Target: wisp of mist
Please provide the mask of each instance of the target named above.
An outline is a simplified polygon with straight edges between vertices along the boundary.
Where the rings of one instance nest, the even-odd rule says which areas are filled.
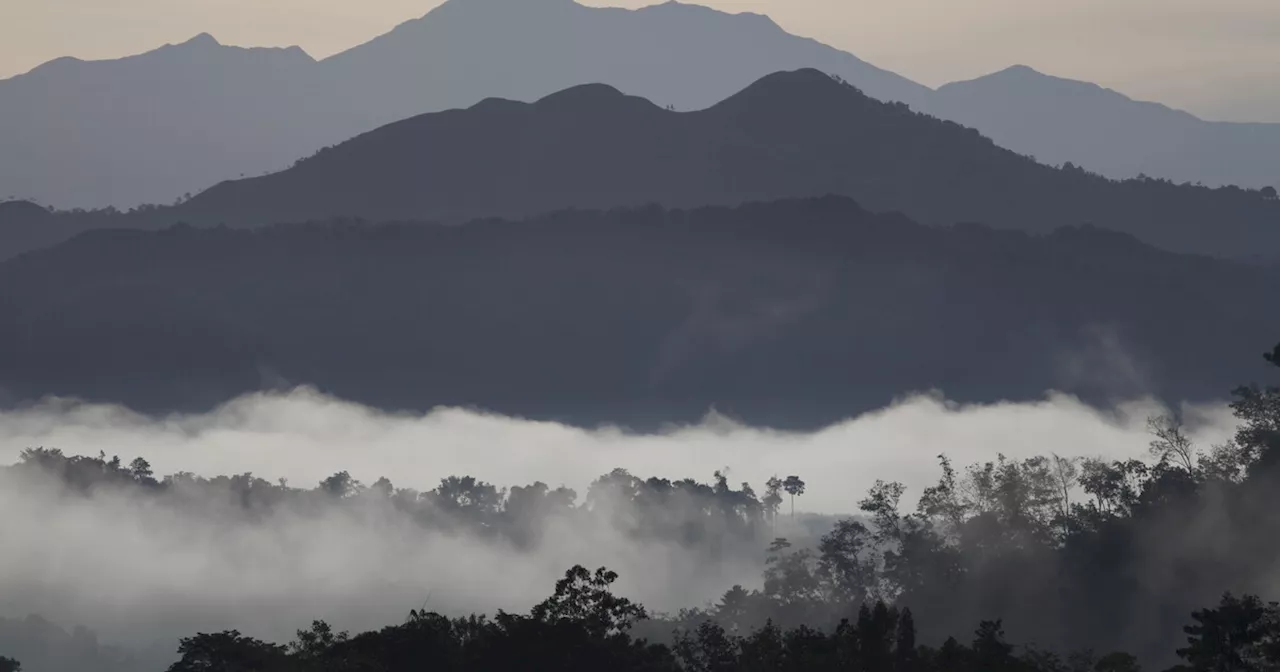
[[[11,465],[25,448],[42,446],[76,454],[146,458],[158,476],[184,471],[207,477],[245,473],[306,488],[341,470],[368,484],[385,475],[397,486],[429,490],[449,475],[470,475],[502,487],[541,482],[576,489],[580,503],[593,479],[621,466],[637,476],[711,481],[713,472],[727,470],[730,483],[749,482],[759,493],[770,476],[798,475],[808,484],[795,509],[835,515],[856,513],[858,501],[876,480],[899,481],[908,486],[905,507],[938,478],[937,455],[946,454],[956,466],[996,459],[1049,455],[1130,458],[1147,453],[1147,418],[1167,411],[1152,401],[1138,401],[1099,411],[1067,396],[1051,394],[1041,402],[959,406],[936,395],[917,396],[815,432],[796,433],[749,427],[712,413],[700,424],[640,435],[612,427],[587,429],[448,408],[417,415],[385,413],[302,388],[286,393],[246,395],[206,414],[148,418],[118,407],[54,400],[0,414],[0,460]],[[525,552],[456,534],[423,531],[404,518],[375,521],[336,514],[321,517],[278,514],[251,526],[219,522],[216,514],[196,519],[119,494],[74,498],[35,484],[0,492],[0,616],[42,615],[64,625],[84,624],[110,641],[145,644],[202,630],[229,628],[282,641],[316,617],[353,630],[396,622],[414,607],[457,613],[526,609],[550,592],[555,579],[573,564],[608,566],[621,574],[618,590],[656,610],[702,606],[735,584],[759,584],[759,557],[708,563],[675,546],[637,541],[599,525],[550,528],[535,552]],[[1234,422],[1224,403],[1179,409],[1198,446],[1226,441]]]

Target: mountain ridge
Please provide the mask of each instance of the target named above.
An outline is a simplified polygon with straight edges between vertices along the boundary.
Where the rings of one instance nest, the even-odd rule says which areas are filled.
[[[362,44],[318,61],[296,47],[273,49],[227,47],[208,35],[115,61],[56,60],[29,73],[0,81],[0,193],[70,208],[165,203],[232,178],[279,170],[320,148],[420,113],[467,107],[491,96],[527,102],[585,82],[606,82],[626,92],[681,111],[707,109],[771,72],[809,67],[840,76],[878,100],[904,102],[918,110],[975,128],[1001,145],[1051,165],[1071,163],[1116,179],[1144,174],[1181,182],[1257,187],[1280,182],[1280,124],[1229,124],[1201,121],[1184,112],[1131,99],[1100,87],[1017,68],[933,90],[815,40],[788,33],[766,16],[671,2],[635,9],[588,7],[566,0],[543,3],[451,0]]]
[[[1044,232],[1063,225],[1091,223],[1129,233],[1166,249],[1238,256],[1280,248],[1280,203],[1266,200],[1260,193],[1234,189],[1213,190],[1149,181],[1114,182],[1076,168],[1054,169],[1000,147],[976,131],[873,98],[818,71],[805,69],[768,75],[710,108],[688,112],[673,112],[605,85],[576,86],[533,103],[505,102],[413,117],[358,136],[270,176],[223,182],[175,208],[169,216],[194,223],[243,225],[349,216],[372,220],[437,219],[456,221],[489,216],[516,217],[573,207],[602,208],[656,203],[673,208],[836,194],[853,197],[874,211],[900,211],[925,224],[942,225],[971,220],[1001,227]]]
[[[14,402],[55,394],[119,403],[149,413],[207,409],[236,396],[278,384],[310,384],[343,398],[394,411],[449,405],[592,426],[602,422],[644,427],[699,419],[712,406],[747,422],[781,428],[817,428],[914,392],[940,389],[957,401],[1032,400],[1051,388],[1101,403],[1150,394],[1173,401],[1212,399],[1254,369],[1252,345],[1280,330],[1275,311],[1257,310],[1280,286],[1276,272],[1202,256],[1168,253],[1114,232],[1079,226],[1038,234],[976,226],[926,227],[897,214],[872,214],[847,198],[825,197],[680,210],[653,207],[559,212],[518,221],[485,219],[462,226],[336,222],[243,229],[176,227],[155,231],[101,230],[1,263],[0,334],[0,383]]]

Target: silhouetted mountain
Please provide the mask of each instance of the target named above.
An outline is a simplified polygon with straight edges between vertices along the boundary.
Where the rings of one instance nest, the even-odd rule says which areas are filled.
[[[895,395],[938,387],[957,400],[1029,399],[1053,387],[1101,401],[1150,391],[1176,400],[1216,398],[1252,372],[1258,344],[1280,329],[1280,316],[1268,309],[1279,285],[1274,271],[1156,250],[1122,234],[1074,227],[1042,236],[977,227],[924,228],[898,215],[872,215],[845,199],[830,197],[725,208],[564,212],[524,222],[476,221],[464,226],[321,224],[242,229],[177,227],[161,231],[100,231],[0,264],[0,387],[18,400],[52,393],[115,401],[154,411],[204,407],[263,386],[310,383],[342,397],[387,408],[473,405],[501,412],[590,423],[605,420],[642,424],[695,419],[710,408],[774,426],[812,426],[888,403]]]
[[[207,35],[138,56],[97,63],[62,58],[0,83],[0,194],[36,199],[65,208],[165,203],[225,179],[277,170],[319,148],[413,115],[472,105],[488,96],[527,101],[582,83],[603,82],[680,111],[705,108],[773,71],[814,68],[843,77],[875,99],[902,102],[973,127],[1011,149],[1055,164],[1068,160],[1117,179],[1138,175],[1254,187],[1280,182],[1280,124],[1211,124],[1157,105],[1137,103],[1092,85],[1045,77],[1021,68],[934,91],[833,48],[786,32],[763,15],[726,13],[673,1],[636,10],[586,7],[567,0],[450,0],[421,18],[404,23],[385,35],[317,63],[299,49],[245,49],[223,46]]]
[[[378,129],[316,155],[281,173],[220,184],[166,214],[193,223],[257,224],[351,216],[377,220],[410,219],[460,220],[478,216],[517,216],[573,207],[594,208],[652,203],[681,207],[832,194],[848,195],[875,211],[901,211],[929,225],[976,221],[1000,227],[1039,231],[1086,223],[1126,232],[1171,250],[1237,256],[1280,253],[1280,202],[1268,201],[1260,193],[1235,189],[1210,190],[1151,181],[1113,182],[1078,169],[1055,169],[998,147],[971,129],[912,112],[904,105],[878,102],[813,69],[770,75],[714,107],[680,114],[599,84],[575,87],[530,104],[490,99],[466,110],[424,115]]]
[[[1023,65],[977,79],[944,85],[930,99],[925,108],[937,115],[980,130],[998,143],[1051,164],[1072,162],[1111,177],[1131,177],[1143,174],[1185,182],[1202,182],[1211,186],[1230,184],[1252,187],[1280,184],[1280,124],[1211,123],[1156,103],[1135,101],[1119,93],[1093,84],[1044,75]]]
[[[210,35],[120,60],[88,62],[63,57],[25,74],[0,82],[0,194],[35,198],[61,207],[130,206],[143,202],[171,202],[183,193],[199,191],[222,179],[283,168],[300,155],[351,134],[338,130],[326,134],[325,107],[315,104],[314,61],[299,49],[245,49],[220,45]]]
[[[587,7],[570,0],[450,0],[421,18],[402,24],[388,34],[322,61],[328,82],[341,82],[358,100],[377,101],[378,111],[368,118],[379,125],[429,111],[472,104],[491,96],[528,102],[575,85],[600,81],[658,104],[684,110],[707,108],[773,71],[814,68],[842,76],[876,98],[918,104],[931,90],[815,41],[788,34],[766,16],[750,13],[730,14],[697,5],[669,2],[633,10]]]
[[[704,108],[775,70],[814,67],[840,75],[877,97],[915,102],[930,90],[830,47],[786,33],[766,17],[753,14],[732,15],[693,5],[671,3],[635,10],[585,7],[565,0],[451,0],[420,19],[407,22],[386,35],[317,64],[299,49],[242,49],[220,45],[209,35],[134,57],[96,63],[61,59],[0,83],[0,194],[36,199],[65,208],[167,203],[225,179],[277,170],[323,146],[416,114],[471,105],[489,96],[531,101],[569,86],[602,81],[681,109]]]
[[[0,226],[22,222],[50,221],[55,216],[47,209],[30,201],[18,200],[0,202]]]

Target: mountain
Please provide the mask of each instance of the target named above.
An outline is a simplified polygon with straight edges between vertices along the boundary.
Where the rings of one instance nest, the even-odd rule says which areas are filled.
[[[669,2],[635,10],[587,7],[568,0],[449,0],[437,8],[369,42],[317,62],[298,49],[244,49],[221,45],[208,35],[125,59],[95,62],[61,59],[0,83],[0,196],[29,198],[67,208],[167,203],[226,179],[278,170],[322,147],[413,115],[473,105],[489,96],[528,102],[579,84],[601,82],[679,111],[705,109],[771,72],[811,68],[841,76],[875,99],[900,102],[977,129],[1003,146],[1054,164],[1069,161],[1117,179],[1145,174],[1182,181],[1257,187],[1280,182],[1280,124],[1214,124],[1157,105],[1137,102],[1089,84],[1047,77],[1021,67],[935,91],[813,40],[791,35],[761,14],[729,14],[700,6]]]
[[[875,211],[900,211],[923,223],[940,225],[969,221],[1034,232],[1087,223],[1126,232],[1169,250],[1239,256],[1280,254],[1280,203],[1246,190],[1185,187],[1153,181],[1114,182],[1080,170],[1051,168],[999,147],[973,130],[910,111],[905,105],[879,102],[813,69],[770,75],[713,107],[693,112],[676,113],[603,85],[576,86],[531,104],[489,99],[469,109],[424,115],[383,127],[321,152],[280,173],[220,184],[170,211],[168,217],[193,223],[238,225],[348,217],[376,220],[459,220],[488,216],[514,217],[566,208],[602,208],[652,203],[680,207],[831,194],[848,195]]]
[[[489,97],[530,101],[578,84],[600,82],[678,110],[700,109],[714,104],[774,71],[813,68],[841,76],[877,99],[919,104],[931,90],[822,43],[788,34],[766,16],[752,13],[731,14],[696,5],[667,2],[634,10],[588,7],[569,0],[449,0],[420,19],[406,22],[385,35],[320,62],[327,80],[346,86],[346,95],[377,103],[377,125],[444,108],[470,105]]]
[[[391,409],[465,405],[506,413],[580,423],[619,422],[635,426],[696,419],[710,408],[775,427],[813,427],[890,402],[897,395],[936,387],[960,402],[1038,398],[1051,387],[1102,402],[1150,392],[1177,401],[1217,398],[1253,372],[1258,352],[1280,332],[1280,315],[1269,308],[1280,282],[1274,270],[1160,251],[1126,235],[1076,226],[1037,236],[979,226],[925,227],[898,215],[873,215],[844,198],[830,197],[723,208],[567,211],[518,222],[487,220],[464,225],[318,223],[249,229],[178,227],[157,231],[103,230],[0,264],[0,386],[14,402],[52,393],[119,402],[150,412],[205,408],[246,391],[307,383],[345,398]]]
[[[130,206],[143,202],[172,202],[178,195],[201,190],[222,179],[287,167],[292,160],[324,144],[350,136],[344,131],[325,132],[314,81],[315,62],[299,49],[245,49],[220,45],[211,36],[201,35],[187,42],[120,60],[87,62],[66,58],[47,63],[24,75],[0,81],[0,195],[32,198],[61,207]]]
[[[981,78],[944,85],[931,97],[926,109],[934,114],[980,130],[1002,146],[1012,148],[1050,164],[1071,162],[1112,177],[1130,177],[1144,174],[1180,182],[1200,182],[1212,186],[1231,184],[1253,188],[1280,184],[1280,124],[1209,122],[1159,104],[1135,101],[1119,93],[1093,84],[1048,76],[1022,65]]]
[[[168,203],[225,179],[277,170],[322,147],[412,115],[471,105],[491,95],[529,101],[577,84],[602,81],[682,110],[710,105],[774,70],[813,67],[836,73],[880,98],[917,102],[929,89],[812,40],[790,35],[762,15],[724,13],[674,2],[635,10],[584,7],[568,0],[451,0],[421,18],[404,24],[384,36],[318,63],[299,49],[244,49],[221,45],[207,35],[138,56],[94,63],[62,58],[0,83],[0,195],[34,199],[64,208]]]
[[[83,230],[107,227],[157,228],[175,223],[244,226],[350,217],[376,221],[421,220],[459,222],[478,217],[520,217],[567,208],[604,208],[650,204],[685,207],[832,194],[851,196],[874,211],[900,211],[931,226],[975,221],[999,227],[1043,232],[1067,225],[1090,224],[1125,232],[1168,250],[1274,261],[1280,254],[1280,202],[1258,191],[1188,186],[1153,180],[1112,181],[1075,167],[1053,168],[1001,148],[971,129],[912,111],[902,104],[880,102],[814,69],[771,74],[713,107],[691,112],[675,112],[602,84],[576,86],[531,103],[488,98],[470,108],[423,115],[393,123],[318,152],[279,173],[221,183],[178,205],[130,212],[59,213],[36,222],[12,221],[0,228],[0,258],[55,243]]]

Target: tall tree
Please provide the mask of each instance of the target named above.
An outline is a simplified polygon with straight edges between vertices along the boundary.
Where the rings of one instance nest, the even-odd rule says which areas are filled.
[[[791,517],[794,518],[794,500],[796,496],[804,495],[805,489],[805,482],[795,475],[789,475],[783,483],[783,487],[790,497],[791,511]]]
[[[771,522],[775,521],[782,500],[781,495],[784,482],[775,475],[766,481],[766,489],[762,504],[769,517]]]

